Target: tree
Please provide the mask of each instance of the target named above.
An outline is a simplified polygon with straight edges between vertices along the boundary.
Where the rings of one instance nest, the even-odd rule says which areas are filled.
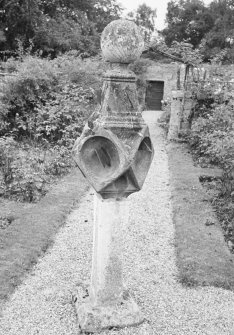
[[[95,23],[96,28],[99,33],[101,33],[107,24],[108,24],[112,21],[120,18],[123,9],[120,5],[116,0],[93,0],[94,4],[92,10],[91,10],[87,12],[87,16],[89,20]]]
[[[42,8],[43,12],[51,17],[55,17],[61,13],[65,14],[65,13],[71,17],[75,20],[80,19],[80,15],[76,13],[82,13],[84,19],[86,19],[95,24],[96,29],[99,33],[103,30],[105,26],[113,20],[120,18],[122,8],[116,0],[62,0],[41,0],[40,4],[40,8]]]
[[[132,19],[141,29],[143,33],[146,42],[149,42],[151,36],[155,29],[155,27],[156,9],[152,9],[150,6],[148,6],[144,3],[138,7],[136,11],[131,11],[133,12],[128,13],[128,18]]]
[[[232,48],[232,44],[234,41],[234,0],[213,0],[209,6],[209,10],[214,20],[214,24],[212,28],[208,31],[203,42],[204,52],[207,58],[214,55],[214,56],[222,50],[227,48],[227,54],[231,59]]]
[[[168,9],[166,17],[167,23],[167,27],[161,32],[165,39],[166,44],[169,46],[175,41],[180,42],[187,42],[192,44],[194,48],[199,48],[203,55],[203,60],[208,61],[214,57],[219,58],[222,56],[224,60],[228,61],[233,60],[233,56],[234,50],[233,46],[234,40],[234,0],[213,0],[209,6],[205,6],[202,0],[171,0],[168,4]]]
[[[1,18],[0,29],[3,30],[6,38],[6,46],[11,49],[15,48],[17,44],[17,39],[21,39],[23,42],[27,43],[34,35],[34,31],[35,27],[39,24],[41,16],[41,12],[38,5],[38,0],[20,0],[22,1],[14,0],[2,0],[0,3],[0,8]]]
[[[49,54],[54,57],[60,52],[63,52],[74,49],[79,51],[81,54],[84,53],[88,56],[96,54],[99,47],[99,36],[95,29],[95,25],[86,18],[80,14],[80,21],[76,16],[76,20],[72,20],[67,17],[60,14],[54,18],[50,18],[44,17],[40,27],[36,30],[35,35],[33,40],[35,48],[41,50],[45,56]],[[79,12],[75,15],[78,16]]]
[[[183,41],[187,42],[191,44],[195,47],[199,45],[206,32],[210,30],[214,23],[212,15],[201,0],[171,0],[168,4],[166,17],[167,27],[161,32],[165,38],[166,45],[170,45],[174,41],[182,42]]]
[[[100,35],[105,26],[111,21],[120,17],[122,9],[116,0],[22,0],[0,0],[0,48],[13,50],[17,48],[17,40],[22,41],[23,46],[27,47],[31,40],[34,44],[34,49],[41,50],[46,54],[50,52],[54,54],[75,48],[82,52],[89,54],[94,54],[98,52]]]

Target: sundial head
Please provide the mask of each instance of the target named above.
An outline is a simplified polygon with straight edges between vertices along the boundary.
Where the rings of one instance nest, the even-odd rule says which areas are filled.
[[[128,64],[138,59],[143,51],[144,45],[144,40],[139,28],[134,22],[122,19],[111,22],[104,30],[101,37],[101,46],[104,60],[110,63],[109,70],[105,73],[101,105],[98,116],[94,122],[88,122],[87,126],[84,130],[80,138],[76,141],[73,151],[74,158],[81,171],[99,195],[104,199],[108,199],[113,198],[118,199],[126,197],[135,192],[139,191],[142,187],[151,163],[153,155],[153,147],[149,135],[149,131],[142,117],[139,107],[136,86],[136,78],[133,72],[129,70]]]
[[[107,25],[103,32],[101,36],[101,47],[103,56],[105,60],[114,63],[123,63],[127,64],[132,62],[139,58],[144,48],[144,40],[139,28],[134,22],[124,19],[120,19],[113,21]]]

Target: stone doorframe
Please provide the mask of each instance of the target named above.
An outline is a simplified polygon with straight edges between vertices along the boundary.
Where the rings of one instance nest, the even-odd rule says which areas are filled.
[[[172,98],[172,91],[179,89],[183,86],[185,74],[185,66],[184,64],[172,63],[167,64],[161,63],[156,63],[154,64],[149,66],[147,69],[146,73],[144,74],[143,78],[146,82],[155,81],[160,81],[164,82],[164,89],[163,100],[170,99]],[[145,87],[145,91],[141,100],[141,101],[145,101],[146,89],[148,87]],[[143,103],[140,108],[144,109]]]

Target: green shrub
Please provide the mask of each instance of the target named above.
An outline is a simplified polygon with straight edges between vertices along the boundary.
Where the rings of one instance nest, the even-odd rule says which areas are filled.
[[[95,100],[95,93],[101,86],[101,76],[102,70],[99,65],[99,62],[83,61],[79,58],[66,56],[58,58],[54,61],[44,60],[34,57],[27,56],[21,64],[17,62],[18,70],[13,77],[7,77],[1,97],[0,110],[0,136],[7,135],[13,135],[15,139],[20,140],[27,138],[38,141],[43,140],[53,143],[63,138],[62,145],[66,144],[70,138],[73,139],[79,135],[82,129],[84,122],[92,111]]]
[[[35,131],[34,135],[38,142],[46,141],[48,143],[62,145],[71,148],[75,139],[80,136],[85,122],[95,106],[91,102],[94,98],[94,93],[92,89],[84,89],[74,84],[67,84],[60,93],[56,96],[55,100],[49,101],[43,106],[43,105],[37,108],[37,113],[34,122]]]
[[[19,144],[12,137],[1,137],[0,142],[0,195],[12,199],[23,201],[34,202],[40,199],[48,191],[49,185],[56,177],[63,175],[69,171],[73,163],[67,148],[63,147],[56,147],[48,149],[41,147],[33,147],[30,145],[23,143]]]
[[[69,171],[73,164],[70,154],[74,141],[81,134],[84,124],[89,116],[95,109],[97,104],[95,91],[100,90],[103,68],[99,61],[83,61],[71,53],[52,61],[29,56],[25,57],[22,62],[16,61],[15,66],[17,70],[14,76],[6,76],[0,98],[0,195],[22,201],[36,201],[47,192],[49,183],[59,176]]]
[[[203,117],[200,115],[197,119],[193,121],[191,131],[188,138],[191,146],[198,159],[199,162],[203,164],[215,164],[223,169],[223,187],[227,190],[222,192],[230,195],[234,190],[234,107],[233,100],[231,99],[227,104],[227,102],[219,104],[213,104],[213,109],[205,112]],[[228,188],[224,185],[230,184]]]
[[[48,60],[43,60],[33,57],[27,57],[24,62],[17,64],[17,71],[14,76],[8,76],[3,87],[4,89],[1,96],[0,113],[0,136],[8,134],[14,134],[14,137],[19,139],[23,137],[29,137],[33,136],[33,122],[35,114],[35,109],[38,105],[45,104],[48,99],[52,99],[54,91],[57,89],[58,81],[58,73]]]

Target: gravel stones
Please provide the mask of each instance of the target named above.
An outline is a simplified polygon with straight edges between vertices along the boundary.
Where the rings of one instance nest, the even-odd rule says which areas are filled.
[[[124,268],[126,285],[145,316],[145,322],[137,327],[125,328],[118,331],[119,335],[230,335],[234,334],[234,292],[212,287],[184,288],[178,283],[174,242],[174,229],[172,219],[168,166],[164,140],[160,128],[152,123],[151,128],[151,134],[155,150],[155,157],[144,186],[141,192],[134,194],[129,198],[130,214],[130,220],[126,230],[124,247]],[[89,279],[91,267],[93,204],[92,195],[90,191],[68,218],[67,224],[58,232],[54,245],[38,263],[30,274],[26,277],[24,282],[16,291],[4,307],[0,321],[0,335],[76,335],[80,333],[76,321],[72,300],[73,293]],[[116,330],[112,329],[101,333],[108,335],[117,334]],[[159,112],[150,112],[148,117],[149,121],[156,113],[160,116]]]

